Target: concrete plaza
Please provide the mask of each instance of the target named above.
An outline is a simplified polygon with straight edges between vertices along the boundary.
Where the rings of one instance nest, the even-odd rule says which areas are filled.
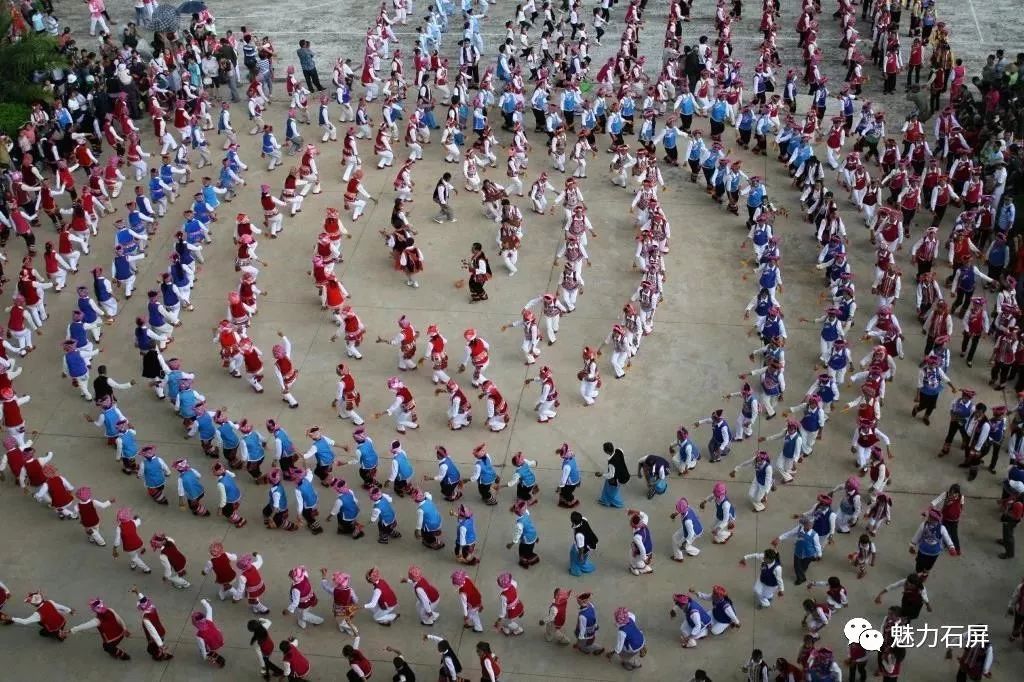
[[[332,523],[322,536],[267,531],[259,521],[267,490],[242,480],[247,528],[235,529],[218,516],[202,519],[150,502],[140,481],[122,475],[100,433],[80,416],[96,412],[59,376],[59,347],[75,293],[48,294],[50,319],[16,386],[33,399],[24,409],[39,452],[54,451],[54,462],[73,485],[91,485],[95,496],[132,506],[143,519],[143,538],[160,531],[176,539],[189,560],[190,590],[178,591],[160,582],[157,557],[146,554],[154,575],[131,574],[125,559],[111,560],[113,508],[104,515],[105,550],[88,545],[76,521],[60,522],[7,482],[0,486],[0,546],[5,548],[0,577],[14,593],[6,613],[27,616],[21,597],[34,588],[77,610],[71,625],[88,619],[87,599],[99,595],[130,623],[132,663],[116,663],[101,653],[95,632],[78,635],[58,646],[26,628],[3,629],[0,653],[11,679],[43,674],[51,679],[160,680],[246,679],[257,674],[245,627],[248,608],[216,601],[216,585],[199,575],[209,542],[220,539],[231,553],[261,552],[275,641],[294,634],[314,666],[313,680],[338,679],[347,668],[340,649],[349,641],[329,623],[303,632],[280,610],[287,604],[288,570],[301,562],[317,578],[320,567],[349,572],[361,599],[370,596],[363,573],[376,564],[399,594],[402,619],[386,630],[361,613],[362,648],[375,663],[375,680],[392,674],[386,644],[401,649],[422,679],[433,679],[439,658],[424,632],[446,635],[455,645],[470,680],[479,676],[474,644],[486,638],[501,657],[505,680],[684,680],[701,667],[715,680],[742,679],[739,669],[753,648],[794,660],[800,645],[803,587],[791,587],[790,546],[781,547],[789,591],[770,611],[755,610],[751,590],[756,568],[736,564],[743,554],[762,550],[825,490],[854,473],[849,447],[853,416],[837,414],[796,481],[772,494],[767,511],[754,515],[746,499],[749,469],[732,482],[727,473],[755,449],[748,440],[720,465],[703,462],[691,476],[672,479],[668,494],[648,502],[640,482],[630,482],[624,500],[650,515],[657,556],[654,575],[633,578],[626,569],[630,527],[625,512],[597,506],[603,441],[613,440],[630,458],[665,452],[677,428],[724,406],[732,421],[738,405],[724,405],[721,395],[738,389],[755,342],[742,312],[757,285],[742,263],[743,221],[719,209],[677,169],[663,169],[670,189],[661,195],[673,229],[664,304],[626,379],[615,381],[605,355],[600,362],[605,385],[596,406],[583,409],[575,377],[583,345],[600,345],[640,278],[631,268],[634,239],[628,193],[608,183],[603,150],[592,163],[582,191],[598,236],[588,246],[592,261],[577,312],[563,319],[557,345],[544,348],[540,362],[553,368],[563,403],[553,424],[537,424],[533,410],[537,388],[522,385],[537,369],[523,367],[518,330],[500,331],[532,297],[556,288],[561,268],[551,266],[561,231],[560,214],[540,217],[527,211],[519,275],[508,278],[493,245],[496,227],[483,217],[477,196],[461,191],[454,202],[458,223],[437,226],[429,193],[442,172],[459,170],[441,162],[436,137],[413,174],[418,189],[409,212],[427,265],[417,290],[406,287],[378,233],[388,226],[394,171],[373,169],[372,143],[361,141],[367,188],[378,200],[356,224],[342,214],[353,238],[344,242],[344,263],[337,270],[368,330],[363,360],[352,363],[367,419],[392,401],[384,380],[396,372],[394,348],[371,343],[376,336],[392,337],[403,313],[422,331],[436,323],[448,339],[453,365],[462,358],[462,329],[473,326],[491,343],[491,377],[512,405],[513,424],[494,435],[482,425],[483,404],[471,393],[477,417],[472,428],[454,434],[445,427],[445,398],[433,396],[427,368],[402,376],[417,398],[421,428],[402,438],[419,475],[435,472],[434,445],[445,444],[464,472],[471,470],[473,446],[484,441],[508,478],[515,451],[537,460],[543,500],[531,512],[540,532],[541,564],[525,572],[516,566],[507,488],[497,507],[485,507],[469,485],[464,499],[475,510],[482,563],[469,572],[485,596],[484,626],[497,616],[496,574],[512,570],[526,605],[525,636],[509,640],[489,628],[482,636],[461,629],[457,598],[450,583],[453,519],[445,518],[446,550],[431,553],[412,537],[415,509],[409,500],[396,501],[403,538],[384,547],[371,534],[357,542],[335,535]],[[237,210],[259,216],[258,187],[265,180],[279,191],[286,171],[264,172],[256,138],[242,134],[242,158],[251,166],[241,196],[222,208],[193,299],[197,310],[186,314],[166,357],[178,356],[212,409],[226,405],[233,420],[277,418],[299,443],[306,428],[317,423],[340,444],[351,445],[351,424],[337,419],[330,404],[335,388],[334,366],[346,358],[305,271],[326,207],[341,207],[340,142],[320,145],[324,193],[309,198],[278,240],[261,239],[259,285],[267,291],[250,333],[269,361],[277,330],[288,333],[300,374],[295,393],[302,406],[293,412],[277,399],[272,376],[262,396],[222,371],[210,330],[224,316],[226,292],[236,284],[230,235]],[[912,282],[907,274],[897,311],[907,332],[907,354],[888,389],[882,427],[894,443],[894,520],[878,536],[879,563],[858,581],[846,561],[857,536],[840,536],[811,571],[812,579],[841,576],[852,601],[825,632],[823,642],[845,657],[844,621],[864,616],[880,627],[886,609],[871,602],[879,589],[912,571],[907,543],[930,499],[964,477],[956,458],[934,459],[945,429],[945,396],[930,428],[908,418],[923,341],[914,323]],[[1010,622],[1000,616],[1019,577],[1019,561],[997,561],[999,477],[985,473],[964,488],[970,503],[961,528],[964,556],[941,558],[927,586],[935,610],[922,619],[932,626],[988,624],[996,647],[995,677],[1009,679],[1024,658],[1005,642]],[[747,173],[764,175],[772,197],[794,215],[775,224],[783,243],[788,340],[786,405],[797,404],[813,379],[819,329],[798,319],[817,315],[821,275],[812,268],[817,251],[784,171],[772,160],[737,151]],[[299,7],[231,1],[213,5],[221,31],[244,24],[275,39],[288,64],[298,37],[313,39],[325,82],[335,55],[361,57],[361,37],[374,11],[374,3],[324,2]],[[616,664],[546,644],[538,625],[556,585],[593,593],[601,618],[600,644],[614,645],[613,609],[624,604],[638,615],[650,648],[641,670],[627,674]],[[727,546],[713,546],[706,530],[701,555],[680,565],[669,560],[673,504],[679,495],[701,500],[717,480],[727,480],[738,515],[737,530]],[[132,346],[132,318],[145,313],[144,291],[164,270],[184,198],[172,208],[139,268],[140,293],[124,304],[117,325],[106,330],[97,360],[120,382],[139,377],[139,359]],[[554,451],[563,441],[572,444],[584,473],[580,508],[601,538],[596,573],[575,579],[566,570],[570,532],[567,512],[554,506],[560,463]],[[672,593],[727,586],[743,626],[688,651],[678,647],[678,621],[669,620]],[[156,444],[167,463],[186,455],[203,472],[209,498],[216,492],[197,442],[183,441],[180,420],[142,384],[118,395],[142,442]],[[954,46],[976,70],[986,54],[1013,37],[1011,1],[999,0],[982,12],[971,2],[940,8],[954,28]],[[188,617],[202,598],[211,599],[226,642],[227,669],[214,671],[199,659]],[[164,665],[148,660],[131,593],[133,584],[156,600],[176,659]],[[472,241],[483,242],[495,271],[488,302],[470,305],[466,292],[453,287]],[[860,297],[859,331],[870,314],[871,247],[859,216],[842,201]],[[397,583],[411,563],[419,565],[442,593],[440,622],[431,629],[418,625],[410,589]],[[931,649],[908,652],[905,677],[910,680],[953,679],[956,665]],[[955,360],[951,376],[958,386],[974,386],[988,406],[1015,400],[987,389],[985,362],[970,370]],[[91,266],[110,267],[111,219],[106,217],[93,249],[69,284],[86,283]],[[750,2],[736,40],[739,57],[751,65],[758,6]],[[644,46],[659,47],[666,8],[651,2]],[[492,44],[512,12],[511,2],[492,6],[487,24]],[[367,425],[382,455],[395,434],[386,416]],[[710,5],[702,4],[684,35],[712,34]],[[536,143],[525,185],[542,169],[562,182]],[[83,6],[77,3],[57,10],[80,33],[87,27]],[[783,59],[792,66],[798,58],[794,36],[783,35]],[[828,8],[822,19],[825,41],[839,41]],[[282,130],[285,111],[276,103],[266,119]],[[792,25],[798,5],[784,1],[783,26]],[[115,19],[129,18],[130,3],[110,4]],[[784,424],[758,421],[759,435],[771,435]],[[7,252],[12,269],[23,253],[13,241]],[[355,464],[340,469],[350,482],[358,481]],[[321,490],[321,514],[325,516],[332,497]],[[911,270],[905,248],[897,257],[905,273]],[[329,617],[330,607],[322,594],[318,614]],[[621,30],[621,4],[609,32]],[[882,102],[896,111],[906,104],[895,99]],[[500,184],[505,174],[497,168],[487,173]],[[366,518],[370,505],[357,489]],[[706,426],[695,434],[704,448]]]

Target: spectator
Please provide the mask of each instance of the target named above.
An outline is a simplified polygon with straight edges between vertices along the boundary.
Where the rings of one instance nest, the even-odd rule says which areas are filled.
[[[302,71],[306,81],[307,87],[310,91],[316,90],[321,92],[325,90],[320,82],[315,61],[315,54],[310,48],[310,42],[307,40],[300,40],[299,44],[299,48],[296,53],[298,57]]]

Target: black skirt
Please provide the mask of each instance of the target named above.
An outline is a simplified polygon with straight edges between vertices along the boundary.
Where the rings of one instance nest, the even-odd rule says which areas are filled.
[[[158,351],[154,348],[146,352],[142,356],[142,376],[146,379],[154,380],[163,378],[164,374],[159,359]]]

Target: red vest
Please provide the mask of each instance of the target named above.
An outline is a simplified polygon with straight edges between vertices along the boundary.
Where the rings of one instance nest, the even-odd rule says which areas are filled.
[[[166,556],[172,568],[179,576],[185,573],[186,559],[173,542],[167,541],[161,551],[164,556]]]
[[[551,606],[555,607],[556,613],[553,622],[556,628],[560,628],[565,624],[566,618],[566,610],[567,604],[566,600],[561,602],[552,602]]]
[[[297,376],[297,371],[293,367],[290,359],[286,357],[275,360],[275,363],[283,378],[285,384],[293,383]]]
[[[117,643],[125,636],[125,628],[119,623],[115,613],[108,609],[96,615],[99,621],[98,629],[104,643]]]
[[[311,608],[317,604],[317,598],[308,578],[304,578],[298,583],[292,585],[291,589],[299,592],[299,603],[298,607],[302,609]]]
[[[224,640],[223,636],[219,629],[213,621],[209,619],[204,619],[198,625],[196,631],[196,635],[205,645],[208,652],[215,652],[224,645]]]
[[[336,280],[333,281],[329,280],[325,283],[326,291],[326,303],[328,308],[334,309],[344,306],[345,298],[340,285]]]
[[[397,605],[398,603],[397,597],[388,583],[385,580],[381,579],[374,583],[373,585],[375,589],[380,590],[381,594],[378,603],[379,607],[383,609],[391,608]]]
[[[483,610],[482,598],[476,586],[471,580],[467,578],[464,584],[459,588],[459,592],[466,597],[467,602],[469,609],[475,609],[479,611]]]
[[[262,360],[254,348],[247,352],[243,352],[243,358],[246,371],[251,374],[257,374],[263,371],[263,367]]]
[[[248,599],[255,599],[259,597],[264,593],[266,588],[259,570],[255,566],[251,566],[241,573],[245,579],[246,592]]]
[[[138,533],[138,529],[134,520],[129,520],[124,522],[119,523],[122,549],[126,552],[133,552],[143,548],[143,543]]]
[[[283,655],[283,660],[291,666],[291,674],[296,677],[304,677],[310,670],[310,665],[305,656],[301,653],[297,647],[293,646]]]
[[[40,623],[42,628],[48,632],[53,633],[57,633],[66,626],[66,620],[64,616],[54,605],[52,601],[46,600],[36,609],[40,617]]]
[[[2,414],[4,425],[8,428],[15,428],[23,425],[24,421],[16,398],[3,401],[0,411]]]
[[[210,562],[214,574],[215,582],[223,586],[232,583],[235,579],[237,574],[235,570],[232,566],[230,558],[225,553],[215,557],[211,558]]]
[[[154,628],[161,639],[165,637],[166,631],[160,620],[159,615],[156,611],[152,611],[143,614],[142,620],[150,623]],[[143,628],[147,641],[152,642],[151,636],[148,630],[144,626]]]
[[[402,387],[396,391],[396,395],[401,399],[402,410],[406,412],[411,412],[415,410],[416,405],[410,390],[406,387]]]
[[[86,502],[79,502],[78,505],[79,518],[82,526],[87,529],[94,528],[100,525],[100,519],[93,501],[90,500]],[[10,452],[8,456],[10,457]]]
[[[355,649],[350,656],[349,661],[350,665],[357,667],[363,674],[364,678],[369,679],[372,675],[372,664],[359,649]]]
[[[942,510],[942,515],[943,521],[959,521],[963,507],[963,498],[961,497],[954,500],[954,499],[947,498],[944,502]]]
[[[489,358],[487,348],[483,340],[479,338],[475,338],[469,342],[470,357],[471,361],[474,366],[481,367],[488,362]]]
[[[51,499],[51,506],[55,509],[60,509],[72,503],[73,498],[70,492],[66,488],[63,480],[59,475],[51,477],[46,480],[47,491]]]
[[[428,602],[435,603],[439,601],[440,595],[436,588],[425,579],[421,577],[414,585],[414,588],[423,590],[426,595]]]
[[[506,618],[513,619],[523,615],[524,611],[524,606],[518,597],[517,588],[513,584],[501,591],[501,595],[505,597],[507,605],[506,610]]]

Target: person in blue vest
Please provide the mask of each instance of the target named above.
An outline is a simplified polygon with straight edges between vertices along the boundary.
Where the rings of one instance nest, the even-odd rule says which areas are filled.
[[[136,431],[131,426],[127,419],[119,419],[116,425],[117,432],[116,441],[117,454],[120,460],[122,467],[122,472],[128,475],[135,474],[138,470],[139,465],[136,458],[139,452],[139,448],[136,436]]]
[[[606,657],[610,660],[616,656],[620,659],[621,664],[626,670],[633,671],[643,666],[638,659],[646,655],[647,651],[645,636],[638,624],[635,614],[624,607],[618,607],[614,613],[614,619],[618,632],[615,648],[607,653]]]
[[[577,641],[572,645],[574,649],[584,654],[597,655],[604,653],[604,648],[596,645],[596,634],[599,629],[598,618],[596,608],[592,601],[592,593],[584,592],[577,595],[576,600],[579,610],[574,632]]]
[[[175,411],[182,420],[183,425],[186,430],[186,438],[191,438],[195,436],[197,429],[195,422],[195,405],[200,402],[205,402],[206,398],[192,387],[192,379],[182,377],[179,381],[179,391],[174,403]]]
[[[463,479],[463,483],[475,482],[482,499],[488,506],[498,505],[498,501],[494,494],[500,484],[500,480],[486,448],[486,444],[482,443],[474,447],[473,454],[475,459],[474,472],[470,478]]]
[[[796,578],[794,585],[800,585],[807,581],[806,571],[812,562],[821,560],[822,554],[822,548],[819,535],[814,529],[814,518],[808,514],[804,514],[801,518],[799,523],[792,529],[783,533],[771,541],[772,547],[777,547],[779,543],[790,538],[794,538],[794,571]]]
[[[282,163],[281,146],[277,140],[273,132],[273,126],[269,125],[264,125],[262,130],[261,153],[261,157],[269,159],[267,170],[272,171]]]
[[[411,492],[414,473],[413,467],[400,441],[396,439],[390,445],[391,463],[391,469],[389,477],[383,484],[383,488],[392,488],[400,498]]]
[[[203,501],[205,494],[204,488],[200,480],[202,475],[189,465],[188,459],[181,458],[175,461],[172,466],[178,475],[177,488],[180,509],[186,509],[186,503],[188,508],[195,516],[204,517],[210,516],[210,512],[206,507]]]
[[[670,520],[680,519],[680,528],[676,530],[672,537],[673,549],[673,560],[680,563],[684,561],[686,556],[696,556],[700,554],[700,550],[696,545],[696,540],[703,534],[703,526],[696,512],[689,504],[685,497],[680,497],[675,504],[675,511],[670,514]]]
[[[737,419],[735,431],[735,442],[739,442],[752,436],[758,415],[761,410],[760,404],[749,383],[745,382],[738,391],[725,394],[722,398],[728,401],[734,397],[741,397],[742,401]]]
[[[699,507],[702,511],[710,500],[715,503],[715,522],[712,529],[712,539],[715,544],[725,544],[731,537],[735,524],[736,510],[729,500],[726,484],[720,481],[714,484],[712,493],[700,502]]]
[[[264,436],[254,429],[252,424],[246,419],[242,419],[238,425],[238,430],[241,435],[240,453],[239,458],[245,462],[245,467],[255,483],[260,484],[267,482],[261,469],[265,456],[267,440]]]
[[[143,252],[145,248],[148,237],[144,230],[135,229],[143,223],[141,218],[136,217],[136,212],[130,212],[129,217],[130,223],[126,224],[123,218],[115,221],[115,244],[122,247],[126,255],[135,255]]]
[[[99,350],[86,351],[78,350],[76,342],[72,339],[68,339],[63,342],[62,376],[71,380],[72,386],[77,387],[84,399],[90,402],[93,398],[89,389],[90,385],[89,372],[89,360],[97,354]]]
[[[293,468],[290,473],[290,478],[295,484],[295,490],[296,510],[298,514],[305,522],[306,526],[313,535],[318,535],[324,531],[318,519],[319,512],[318,507],[318,495],[312,483],[314,475],[312,470]]]
[[[562,459],[561,475],[558,490],[559,497],[558,506],[565,508],[574,508],[581,503],[575,497],[575,491],[581,483],[581,477],[575,455],[568,443],[564,443],[555,451]]]
[[[947,455],[956,434],[960,434],[962,443],[966,446],[968,439],[966,428],[967,421],[974,411],[974,405],[973,401],[976,391],[969,388],[962,388],[960,396],[951,401],[949,427],[939,456]]]
[[[683,646],[689,648],[697,647],[697,641],[707,635],[712,621],[712,616],[697,600],[684,593],[677,593],[672,596],[673,606],[670,610],[670,617],[681,616],[682,620],[680,627],[680,639]]]
[[[648,516],[644,512],[634,509],[627,509],[626,513],[630,521],[631,532],[629,570],[634,576],[638,576],[653,573],[653,565],[654,551],[652,534],[648,526]]]
[[[332,472],[335,462],[335,456],[334,451],[335,441],[323,434],[318,426],[314,426],[307,430],[306,434],[312,441],[309,447],[301,456],[306,460],[315,460],[315,467],[313,472],[320,481],[321,485],[328,487],[332,485],[335,479]],[[339,446],[346,450],[347,446]]]
[[[237,424],[228,418],[226,408],[215,411],[214,420],[217,427],[222,453],[233,469],[237,469],[243,467],[244,463],[239,454],[241,442]],[[288,470],[283,469],[286,473]]]
[[[658,455],[648,454],[639,459],[637,465],[637,476],[642,477],[647,486],[647,499],[652,499],[657,495],[664,494],[668,488],[667,478],[670,466],[668,460]]]
[[[213,415],[206,407],[205,401],[196,402],[195,409],[195,423],[203,452],[207,457],[216,458],[219,456],[219,449],[216,444],[217,432],[217,426],[213,419]]]
[[[512,506],[512,512],[515,517],[515,522],[512,541],[506,544],[506,549],[510,549],[518,543],[518,564],[525,569],[539,563],[540,559],[535,550],[539,537],[529,512],[528,505],[525,501],[519,500]]]
[[[728,424],[724,417],[724,412],[721,408],[713,412],[710,416],[694,422],[695,428],[707,423],[711,424],[712,432],[708,447],[711,463],[717,462],[730,453],[733,436]]]
[[[375,450],[372,439],[366,433],[365,427],[360,426],[353,430],[352,436],[355,443],[358,456],[359,475],[362,481],[363,489],[368,490],[373,487],[379,487],[381,483],[376,478],[379,461],[379,457]]]
[[[624,505],[621,498],[621,487],[627,483],[631,478],[628,466],[626,465],[624,453],[611,442],[605,442],[602,448],[608,460],[604,471],[595,472],[595,477],[603,479],[602,491],[598,501],[600,505],[613,508],[622,508]]]
[[[397,515],[392,504],[392,498],[377,487],[373,487],[368,493],[373,506],[370,518],[371,523],[376,523],[378,528],[378,542],[382,544],[388,544],[389,540],[401,538],[401,534],[398,530]]]
[[[281,529],[289,531],[298,530],[298,525],[288,519],[288,496],[282,481],[282,470],[275,467],[268,472],[267,479],[270,486],[268,493],[268,503],[264,506],[262,511],[265,527],[269,529]]]
[[[422,544],[429,549],[438,550],[444,547],[445,543],[442,539],[442,517],[437,507],[433,502],[430,493],[417,489],[413,489],[410,494],[417,506],[417,519],[414,533],[417,538],[421,540]]]
[[[572,530],[572,540],[569,553],[569,573],[576,577],[594,572],[595,567],[591,557],[598,544],[598,537],[594,532],[587,518],[578,512],[574,511],[570,515],[570,522]]]
[[[719,141],[724,130],[729,107],[726,101],[724,93],[720,93],[710,108],[709,114],[710,126],[710,133],[713,140]]]
[[[365,534],[363,525],[357,521],[360,510],[359,504],[355,494],[342,478],[335,481],[332,487],[338,497],[326,519],[328,523],[337,516],[337,535],[348,535],[354,540],[362,538]]]
[[[525,501],[530,505],[536,504],[538,500],[539,487],[534,469],[537,465],[536,461],[525,458],[522,452],[516,452],[512,457],[512,465],[516,467],[511,478],[505,486],[516,488],[516,499]]]
[[[238,529],[245,526],[248,521],[238,513],[242,495],[235,479],[235,474],[227,469],[220,461],[213,463],[211,471],[215,478],[219,495],[219,507],[223,516]]]
[[[766,186],[764,185],[760,176],[751,176],[748,185],[741,190],[741,194],[746,195],[747,199],[747,206],[748,214],[747,227],[753,224],[759,212],[766,203],[768,199]]]
[[[455,557],[457,562],[468,565],[477,565],[480,560],[475,554],[477,538],[474,519],[472,509],[461,503],[456,510],[457,522],[455,548]]]
[[[423,475],[423,481],[439,481],[442,495],[446,501],[454,501],[460,499],[462,495],[462,480],[460,472],[444,446],[437,446],[435,453],[438,463],[438,473],[435,477],[428,474]]]
[[[700,168],[704,176],[706,187],[706,193],[713,196],[714,190],[713,176],[718,165],[720,159],[724,158],[725,154],[721,143],[715,140],[700,161]]]
[[[748,494],[754,512],[760,512],[766,508],[767,498],[772,489],[773,471],[769,453],[760,449],[753,457],[737,465],[730,473],[730,478],[735,478],[740,469],[751,464],[754,470],[754,476]]]
[[[710,593],[698,591],[692,588],[688,590],[689,594],[693,595],[700,599],[711,602],[711,623],[708,629],[711,635],[720,635],[731,629],[740,627],[741,623],[735,610],[733,602],[729,596],[725,587],[718,585],[714,585]]]
[[[737,142],[738,146],[747,149],[749,145],[753,131],[755,118],[751,108],[748,104],[742,107],[737,126],[738,135]]]
[[[274,440],[274,459],[275,465],[281,468],[282,472],[287,472],[293,467],[298,457],[298,453],[290,436],[284,428],[275,419],[267,419],[265,424],[268,433]]]
[[[660,133],[655,137],[654,144],[662,144],[665,152],[663,159],[666,163],[672,166],[679,166],[678,155],[679,157],[678,143],[679,137],[687,134],[677,124],[679,117],[675,114],[671,114],[666,120],[665,124]]]
[[[753,588],[759,608],[769,608],[775,597],[784,595],[784,583],[782,573],[782,567],[778,552],[772,548],[768,548],[762,553],[756,553],[744,555],[740,562],[740,566],[746,566],[748,561],[755,560],[761,561],[758,571],[758,578]]]
[[[669,451],[672,456],[673,462],[679,475],[686,475],[695,468],[700,457],[700,450],[696,443],[690,438],[688,429],[684,426],[681,426],[677,429],[675,441],[669,447]]]
[[[165,494],[166,477],[170,475],[171,471],[164,460],[158,456],[155,446],[147,445],[141,448],[140,453],[143,458],[142,465],[139,469],[137,475],[144,483],[151,498],[157,503],[163,505],[169,504]]]
[[[181,323],[173,312],[161,303],[159,291],[149,290],[146,295],[147,297],[147,321],[150,328],[158,334],[166,338],[169,342],[172,338],[175,325],[180,327]]]
[[[114,402],[112,396],[105,396],[96,402],[100,410],[98,417],[94,419],[87,415],[83,415],[86,421],[95,425],[103,428],[105,437],[107,438],[107,445],[115,447],[118,434],[117,424],[122,420],[128,422],[125,416]],[[18,398],[18,404],[20,405],[28,402],[27,397]]]
[[[942,523],[942,511],[931,507],[927,513],[925,520],[921,523],[910,541],[910,553],[916,555],[914,572],[925,578],[931,572],[939,556],[944,550],[954,557],[959,554],[948,532]]]
[[[768,437],[762,436],[758,438],[758,443],[783,439],[783,446],[776,459],[773,473],[778,473],[781,483],[787,483],[793,481],[797,458],[801,456],[803,445],[800,422],[788,417],[785,428],[781,431]]]

